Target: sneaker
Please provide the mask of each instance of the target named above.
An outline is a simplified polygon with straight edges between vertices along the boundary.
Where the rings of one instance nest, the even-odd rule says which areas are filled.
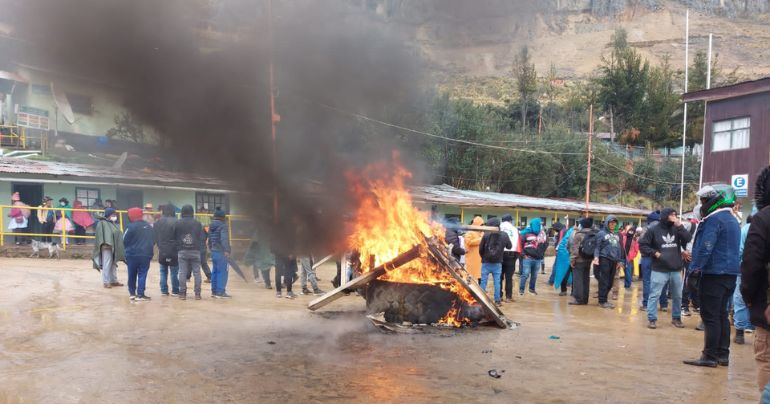
[[[217,295],[217,298],[222,299],[230,299],[233,297],[225,292],[219,295]]]
[[[302,295],[309,295],[313,293],[308,289],[303,287],[300,293]]]
[[[280,292],[276,292],[276,298],[282,298],[282,293]]]
[[[683,308],[682,311],[682,315],[688,317],[690,317],[692,315],[689,309],[690,308]]]
[[[668,307],[661,307],[660,310],[662,312],[666,312],[668,311]]]
[[[498,307],[502,307],[502,302],[498,301],[499,302],[495,302],[495,305]]]
[[[174,297],[178,297],[179,295],[179,293],[177,292],[172,292],[171,291],[170,296]]]
[[[326,292],[320,289],[317,289],[313,291],[313,295],[318,296],[324,295]]]
[[[534,295],[537,295],[537,293],[534,289],[530,289],[529,292]]]
[[[697,307],[696,307],[692,309],[692,312],[696,313],[700,313],[700,309]]]
[[[287,299],[295,299],[296,297],[296,295],[292,292],[288,292],[286,296]]]
[[[567,294],[567,292],[561,292],[560,291],[559,296],[566,296]]]
[[[736,330],[736,333],[734,341],[736,344],[741,345],[745,344],[745,340],[744,331],[742,330]]]
[[[651,329],[655,329],[657,328],[656,321],[652,320],[651,319],[648,323],[647,328]]]
[[[608,302],[607,302],[599,304],[601,305],[599,306],[606,309],[614,309],[615,307],[612,303]]]
[[[269,285],[265,285],[265,289],[272,290],[273,288],[272,286],[268,284]]]
[[[136,296],[134,295],[130,295],[129,298],[130,301],[134,301],[136,298]]]
[[[196,294],[195,296],[195,300],[202,300],[202,296],[200,294]]]
[[[139,296],[138,295],[135,299],[135,301],[147,301],[152,300],[148,297],[143,295]]]
[[[680,319],[673,319],[671,324],[677,328],[684,328],[685,326]]]
[[[167,292],[161,292],[162,296],[168,296],[171,295]]]

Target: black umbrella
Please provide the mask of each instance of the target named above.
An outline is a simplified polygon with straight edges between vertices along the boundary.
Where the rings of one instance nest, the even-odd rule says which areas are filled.
[[[229,264],[238,275],[246,282],[248,282],[244,274],[237,263],[232,257],[227,257],[227,261]]]

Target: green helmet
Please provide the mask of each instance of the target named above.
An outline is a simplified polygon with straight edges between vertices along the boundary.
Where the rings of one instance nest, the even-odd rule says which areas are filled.
[[[736,198],[735,191],[732,186],[725,184],[715,184],[711,185],[707,185],[700,189],[696,194],[700,200],[701,217],[704,217],[720,208],[731,207],[734,205]]]

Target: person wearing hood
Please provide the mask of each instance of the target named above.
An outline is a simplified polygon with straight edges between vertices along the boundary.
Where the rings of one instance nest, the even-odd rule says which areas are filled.
[[[647,304],[648,328],[653,329],[657,328],[657,308],[659,299],[665,285],[668,284],[672,300],[672,325],[678,328],[684,328],[681,318],[681,299],[682,283],[681,270],[684,264],[682,254],[691,238],[690,234],[683,226],[676,211],[670,208],[666,208],[661,211],[661,219],[658,225],[648,230],[639,243],[639,249],[652,258],[651,289]]]
[[[42,234],[52,234],[56,220],[56,215],[52,208],[52,198],[46,195],[43,199],[42,203],[37,211],[37,217],[38,221],[42,226]],[[52,236],[43,236],[40,241],[50,243],[52,242]]]
[[[621,269],[624,258],[620,246],[619,236],[615,233],[618,225],[618,221],[616,217],[608,214],[603,227],[596,236],[596,248],[594,252],[593,265],[597,266],[599,278],[599,293],[598,298],[600,307],[611,309],[616,307],[608,301],[608,297],[614,278],[615,272]]]
[[[643,292],[639,307],[643,311],[647,309],[647,304],[650,292],[652,264],[652,258],[643,252],[641,252],[640,266],[640,270],[642,278]],[[638,237],[642,239],[647,231],[657,225],[660,220],[660,211],[656,210],[647,215],[646,222],[646,226],[642,228],[642,230]],[[661,311],[667,311],[668,303],[668,285],[665,285],[660,298],[660,307]]]
[[[145,295],[146,280],[150,265],[154,252],[155,237],[152,226],[143,219],[143,210],[138,207],[128,209],[129,223],[123,235],[128,276],[128,283],[129,299],[133,301],[147,301],[151,298]]]
[[[461,260],[462,256],[466,254],[465,248],[462,248],[459,231],[459,223],[458,219],[454,218],[449,218],[446,222],[445,240],[447,244],[452,246],[451,253],[454,258],[459,262]]]
[[[85,237],[86,233],[86,229],[94,224],[94,221],[91,215],[82,209],[85,209],[81,201],[75,199],[74,204],[74,209],[79,209],[72,213],[72,220],[75,226],[75,245],[85,245],[86,241]]]
[[[501,221],[500,230],[506,233],[511,241],[512,247],[505,249],[502,264],[501,285],[504,284],[505,298],[506,302],[513,302],[513,290],[514,284],[513,277],[515,273],[515,269],[516,263],[519,258],[521,251],[521,245],[519,241],[519,230],[512,224],[513,218],[511,214],[504,214]]]
[[[697,230],[692,255],[692,261],[688,270],[700,276],[700,291],[701,317],[705,327],[704,348],[699,359],[683,361],[689,365],[715,367],[719,365],[728,366],[731,328],[728,313],[728,306],[736,285],[736,278],[740,271],[739,249],[740,245],[740,227],[731,210],[735,200],[735,191],[731,186],[722,184],[704,186],[697,194],[701,206],[697,210],[704,219]]]
[[[584,241],[587,237],[595,237],[592,218],[589,217],[578,220],[579,229],[570,236],[568,242],[568,247],[573,276],[573,299],[570,300],[569,304],[574,305],[588,305],[590,281],[590,265],[592,257],[584,255],[581,251],[581,247]]]
[[[116,210],[112,208],[108,208],[104,210],[104,215],[99,217],[96,223],[95,230],[95,240],[92,258],[94,264],[94,268],[101,271],[102,281],[104,288],[118,287],[124,285],[117,280],[117,261],[125,261],[125,255],[123,239],[123,234],[118,225],[118,216]]]
[[[551,229],[554,235],[554,246],[557,250],[562,240],[566,237],[566,233],[572,228],[569,229],[557,219],[553,224]],[[548,281],[548,285],[552,285],[556,284],[558,288],[559,283],[555,281],[556,271],[556,260],[554,260],[554,264]],[[565,252],[566,250],[566,243],[565,245]]]
[[[741,264],[741,282],[740,289],[741,295],[749,309],[750,321],[756,328],[753,347],[757,370],[757,380],[760,391],[770,382],[770,310],[768,310],[768,290],[770,289],[768,267],[770,263],[770,167],[766,167],[759,175],[756,182],[754,199],[757,212],[753,215],[744,246]]]
[[[26,244],[28,242],[28,238],[22,234],[29,232],[28,231],[29,225],[28,219],[31,214],[31,212],[27,204],[21,201],[19,192],[14,192],[11,197],[11,203],[12,207],[8,215],[10,219],[8,229],[17,235],[14,236],[16,245]]]
[[[566,296],[567,292],[567,287],[571,280],[571,276],[572,271],[570,263],[570,254],[568,246],[570,238],[574,232],[578,224],[566,230],[561,236],[559,241],[556,246],[556,257],[554,261],[553,272],[554,275],[552,284],[553,284],[555,288],[560,288],[559,296]]]
[[[494,291],[494,300],[496,305],[502,304],[501,297],[501,292],[500,277],[502,270],[502,265],[505,249],[513,247],[511,241],[506,233],[502,231],[485,232],[480,242],[479,249],[481,257],[481,281],[480,286],[486,293],[486,288],[489,275],[493,275]],[[492,227],[500,227],[500,221],[496,217],[488,220],[486,225]]]
[[[624,287],[627,291],[631,288],[633,277],[634,261],[639,252],[639,246],[637,236],[637,231],[634,225],[630,224],[625,227],[624,231],[620,234],[621,244],[625,258],[624,275]]]
[[[534,295],[537,295],[536,288],[536,281],[538,272],[541,268],[545,253],[548,246],[548,239],[542,227],[540,218],[535,218],[530,222],[530,226],[521,231],[520,235],[521,243],[523,246],[522,251],[523,259],[521,264],[519,290],[520,295],[523,295],[527,282],[529,277],[529,292]]]
[[[228,262],[231,252],[231,248],[229,240],[229,231],[227,223],[225,221],[225,213],[220,207],[216,207],[213,215],[213,219],[209,225],[208,242],[208,246],[212,256],[212,262],[213,266],[211,276],[212,298],[225,299],[232,297],[226,293],[226,289],[228,278]]]
[[[465,256],[466,260],[466,269],[470,275],[480,283],[481,279],[481,266],[480,243],[484,233],[480,231],[467,231],[464,236],[465,240],[466,252]],[[475,216],[470,225],[477,226],[485,225],[482,216]]]
[[[159,253],[158,258],[160,269],[160,288],[162,296],[169,296],[168,280],[170,276],[171,286],[171,291],[170,295],[175,297],[179,295],[178,259],[178,253],[176,243],[174,237],[174,227],[177,221],[174,204],[169,203],[161,207],[162,216],[153,226]]]
[[[196,300],[201,300],[201,275],[200,271],[201,263],[201,248],[204,246],[203,241],[203,229],[201,223],[194,218],[194,211],[192,206],[188,204],[183,206],[181,213],[181,219],[174,224],[173,238],[178,252],[178,257],[179,270],[178,274],[179,286],[179,298],[186,301],[187,293],[187,287],[186,282],[190,273],[194,278],[194,291]]]

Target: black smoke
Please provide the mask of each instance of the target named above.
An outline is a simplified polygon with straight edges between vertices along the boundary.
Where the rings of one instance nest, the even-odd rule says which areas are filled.
[[[337,109],[384,119],[395,116],[410,116],[424,88],[417,52],[403,45],[404,41],[386,26],[356,15],[363,11],[342,1],[273,1],[273,45],[268,28],[266,0],[24,0],[17,3],[19,36],[30,43],[26,57],[52,69],[114,85],[122,105],[161,136],[168,162],[177,169],[222,178],[248,194],[244,202],[257,223],[286,230],[275,239],[304,244],[332,244],[342,240],[344,219],[353,207],[345,182],[345,172],[388,156],[396,146],[405,149],[405,161],[418,161],[391,129],[375,127]],[[281,118],[277,132],[277,162],[274,170],[267,68],[273,58],[277,108]],[[272,226],[272,190],[279,190],[279,226]],[[303,228],[304,237],[294,237],[297,227]]]

